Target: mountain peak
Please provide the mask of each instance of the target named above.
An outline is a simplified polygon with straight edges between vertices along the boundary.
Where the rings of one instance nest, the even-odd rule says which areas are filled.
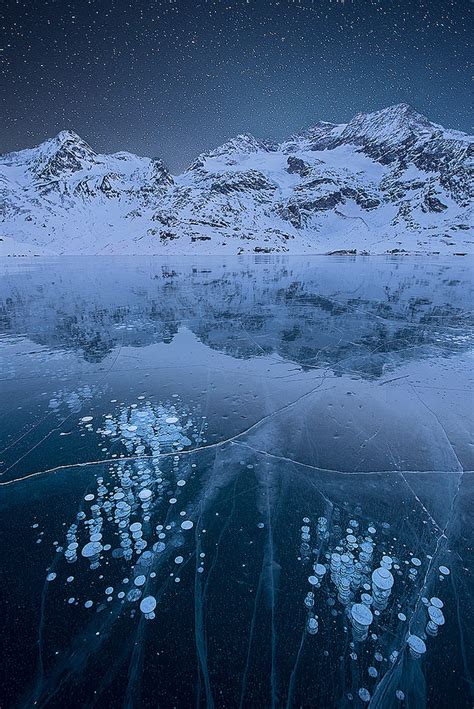
[[[398,104],[394,104],[378,111],[366,114],[357,114],[369,116],[373,119],[382,118],[388,121],[398,121],[407,123],[413,125],[418,125],[426,127],[433,125],[424,114],[421,113],[409,104],[403,102]]]
[[[64,129],[57,134],[53,140],[59,143],[64,143],[69,141],[80,142],[84,142],[76,132],[72,130],[68,129]]]
[[[56,178],[65,173],[74,172],[81,169],[85,163],[89,164],[95,160],[96,154],[94,150],[77,134],[73,131],[69,130],[63,130],[53,138],[46,141],[37,147],[37,155],[34,166],[34,171],[39,178]]]
[[[96,155],[95,151],[91,148],[89,144],[85,141],[73,130],[66,129],[61,131],[53,138],[44,142],[41,147],[43,146],[50,150],[55,151],[65,149],[77,150],[90,155]]]
[[[217,158],[221,158],[232,161],[236,156],[261,152],[271,152],[277,149],[276,143],[266,140],[261,140],[249,133],[241,133],[227,141],[215,149],[202,153],[198,157],[187,170],[194,170],[202,168],[208,159]]]
[[[389,144],[401,144],[406,141],[425,137],[435,132],[438,127],[432,123],[422,114],[406,103],[399,103],[371,113],[359,113],[349,122],[341,135],[343,141],[356,143],[365,142]]]
[[[405,102],[401,102],[399,103],[390,105],[380,111],[395,112],[403,114],[413,114],[422,115],[414,107],[409,104]]]
[[[217,149],[211,152],[216,154],[229,153],[247,153],[263,151],[270,151],[275,148],[270,141],[258,139],[250,133],[242,133],[227,141]]]

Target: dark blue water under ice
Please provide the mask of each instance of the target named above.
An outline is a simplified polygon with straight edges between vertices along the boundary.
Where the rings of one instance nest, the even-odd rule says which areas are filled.
[[[472,707],[473,610],[472,263],[463,258],[417,257],[301,257],[133,259],[85,258],[7,262],[0,272],[0,648],[0,707],[457,707]]]

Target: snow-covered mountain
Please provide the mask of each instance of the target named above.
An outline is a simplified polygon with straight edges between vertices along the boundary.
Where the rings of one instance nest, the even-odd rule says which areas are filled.
[[[271,252],[318,253],[352,250],[382,253],[389,251],[464,253],[473,251],[471,200],[473,195],[473,138],[433,123],[404,103],[370,114],[358,114],[346,125],[321,122],[279,144],[240,134],[217,149],[200,155],[184,173],[173,178],[160,159],[143,158],[124,152],[107,155],[98,154],[76,134],[67,130],[37,147],[0,157],[0,253],[17,253],[218,253]]]

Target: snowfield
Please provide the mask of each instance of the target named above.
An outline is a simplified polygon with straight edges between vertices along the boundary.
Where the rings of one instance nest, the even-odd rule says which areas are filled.
[[[370,114],[358,114],[347,124],[319,123],[279,144],[241,134],[211,152],[200,155],[182,175],[172,177],[160,159],[143,158],[124,152],[107,155],[98,154],[76,134],[68,130],[36,147],[0,157],[0,256],[107,254],[333,253],[342,251],[374,253],[423,253],[464,254],[473,252],[472,217],[472,136],[436,125],[404,103]]]

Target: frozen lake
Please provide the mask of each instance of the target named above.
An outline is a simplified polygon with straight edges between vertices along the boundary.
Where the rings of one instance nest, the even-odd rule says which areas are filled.
[[[226,707],[471,707],[473,642],[472,262],[460,257],[263,257],[79,258],[14,260],[0,266],[0,439],[1,707]]]

